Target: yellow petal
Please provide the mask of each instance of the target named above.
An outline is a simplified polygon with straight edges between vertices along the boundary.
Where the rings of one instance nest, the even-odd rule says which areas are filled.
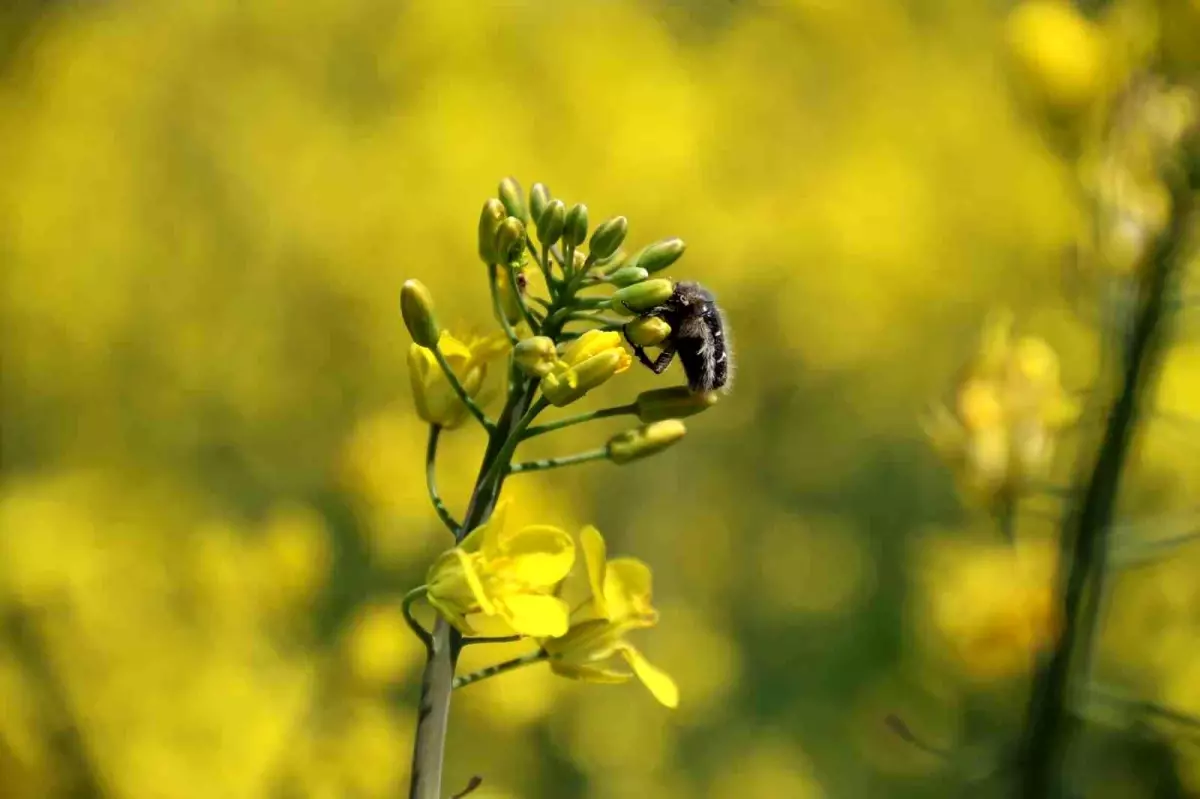
[[[468,585],[476,601],[485,613],[490,615],[496,613],[495,607],[485,590],[480,577],[474,568],[469,555],[456,547],[453,551],[458,558]]]
[[[589,585],[592,593],[592,601],[597,614],[604,617],[608,617],[607,604],[604,598],[604,590],[606,567],[606,545],[604,539],[596,528],[592,526],[586,526],[580,533],[580,543],[583,550]]]
[[[618,558],[609,561],[603,588],[603,593],[607,607],[609,619],[616,621],[654,612],[651,605],[652,593],[652,575],[649,566],[643,562],[634,558]]]
[[[504,553],[501,542],[506,534],[508,515],[511,503],[509,500],[500,500],[488,520],[479,528],[481,532],[477,544],[485,559],[492,560],[502,557]]]
[[[444,329],[438,339],[438,348],[457,373],[460,366],[464,366],[471,360],[472,352],[468,346]]]
[[[620,651],[638,677],[660,703],[669,708],[677,708],[679,701],[679,693],[677,685],[672,678],[663,671],[649,663],[640,652],[630,645],[625,645]]]
[[[556,597],[545,595],[524,593],[507,595],[498,599],[500,613],[517,633],[533,637],[557,637],[565,634],[569,626],[569,610],[566,604]]]
[[[558,528],[542,525],[534,525],[519,529],[505,536],[500,545],[507,562],[503,570],[505,575],[531,586],[550,587],[563,580],[571,570],[575,557],[574,543],[569,534]]]
[[[563,662],[550,659],[551,671],[561,676],[586,682],[604,684],[617,684],[626,682],[634,676],[630,673],[597,667]]]

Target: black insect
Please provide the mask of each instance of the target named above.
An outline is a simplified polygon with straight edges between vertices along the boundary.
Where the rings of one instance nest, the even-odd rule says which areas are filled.
[[[639,314],[640,318],[659,317],[671,327],[671,333],[662,344],[659,356],[653,362],[647,355],[644,348],[630,342],[639,361],[656,374],[662,374],[677,353],[684,369],[690,390],[695,393],[703,393],[728,387],[732,365],[730,348],[723,315],[712,294],[698,283],[688,281],[677,283],[673,293],[664,303]]]

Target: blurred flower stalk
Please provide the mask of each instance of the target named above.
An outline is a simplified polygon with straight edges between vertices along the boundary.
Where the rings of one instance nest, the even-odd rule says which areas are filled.
[[[628,633],[656,625],[650,567],[635,558],[607,559],[605,542],[596,528],[586,527],[577,537],[553,525],[513,525],[502,490],[508,476],[601,460],[624,464],[654,455],[678,442],[687,432],[681,418],[704,410],[716,402],[715,394],[694,394],[682,386],[645,392],[629,403],[534,425],[535,420],[551,407],[566,407],[629,369],[633,361],[622,337],[644,347],[662,344],[671,332],[661,320],[633,314],[653,310],[672,295],[674,282],[654,275],[672,265],[684,252],[677,238],[653,244],[628,257],[621,247],[627,235],[627,219],[617,216],[590,229],[587,207],[565,204],[540,183],[533,186],[527,201],[517,181],[505,179],[483,208],[478,226],[478,253],[485,266],[497,330],[465,342],[439,326],[430,292],[416,280],[405,282],[401,297],[403,318],[412,338],[408,364],[417,413],[430,426],[426,459],[428,494],[454,541],[429,567],[425,583],[409,592],[404,601],[405,618],[427,649],[412,767],[411,797],[439,799],[451,690],[546,660],[554,673],[584,681],[613,684],[637,677],[664,706],[676,707],[679,697],[674,680],[651,664],[627,638]],[[434,474],[440,436],[473,420],[486,430],[488,441],[465,513],[460,522],[441,499]],[[592,450],[534,461],[514,460],[522,441],[593,420],[626,415],[644,422]],[[531,651],[471,674],[455,675],[459,654],[465,645],[529,640]],[[506,359],[505,402],[495,419],[487,416],[486,370]],[[431,631],[416,618],[416,607],[424,602],[438,614]]]
[[[955,470],[966,497],[995,513],[1005,534],[1015,543],[1018,505],[1024,495],[1052,493],[1065,501],[1055,578],[1011,594],[1007,616],[972,622],[989,630],[986,650],[993,671],[1011,671],[1010,660],[996,660],[993,643],[1001,638],[1026,657],[1037,657],[1013,794],[1028,799],[1059,799],[1082,795],[1068,765],[1068,751],[1084,726],[1079,700],[1093,690],[1091,664],[1102,598],[1114,570],[1109,540],[1139,423],[1154,414],[1148,405],[1174,316],[1188,308],[1182,287],[1188,263],[1195,258],[1195,201],[1200,182],[1196,74],[1175,74],[1149,57],[1145,72],[1131,70],[1118,85],[1105,70],[1104,40],[1097,25],[1066,1],[1028,0],[1013,10],[1009,29],[1014,58],[1035,92],[1048,122],[1071,129],[1082,192],[1091,216],[1077,250],[1076,265],[1095,289],[1102,344],[1100,377],[1089,393],[1086,411],[1060,383],[1058,356],[1046,341],[1031,336],[1015,337],[1012,313],[996,313],[985,325],[980,348],[955,385],[951,399],[931,413],[925,428],[935,448]],[[1100,426],[1095,443],[1084,447],[1077,485],[1057,489],[1048,483],[1055,444],[1065,433],[1087,430],[1089,421]],[[980,661],[975,649],[962,650]]]

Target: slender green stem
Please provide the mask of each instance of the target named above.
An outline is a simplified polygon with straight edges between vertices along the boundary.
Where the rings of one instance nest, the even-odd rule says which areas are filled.
[[[1024,799],[1058,799],[1066,795],[1065,756],[1080,722],[1070,711],[1072,677],[1090,652],[1105,580],[1108,555],[1107,536],[1111,528],[1125,463],[1141,408],[1141,400],[1154,373],[1161,345],[1164,302],[1168,285],[1180,258],[1192,201],[1190,189],[1172,183],[1172,220],[1149,258],[1141,302],[1133,321],[1118,391],[1080,506],[1069,515],[1064,527],[1062,565],[1063,628],[1056,647],[1035,677],[1026,727],[1023,755],[1023,771],[1016,794]]]
[[[572,455],[513,464],[508,470],[509,474],[513,474],[547,470],[600,460],[608,459],[608,453],[606,447],[597,449],[578,453]]]
[[[427,488],[432,504],[439,517],[453,535],[457,535],[460,528],[459,524],[452,516],[441,498],[437,488],[436,477],[436,458],[441,427],[435,424],[430,426],[426,455],[426,472]]]
[[[568,286],[567,292],[568,296],[573,293],[576,272],[574,264],[574,245],[568,244],[564,244],[561,266],[564,273],[564,278],[567,282]]]
[[[407,624],[422,642],[427,650],[427,654],[431,652],[433,644],[431,635],[416,619],[412,611],[412,607],[417,601],[426,597],[428,592],[428,586],[422,585],[408,592],[402,600],[402,610]]]
[[[522,439],[522,435],[533,419],[549,405],[548,401],[544,398],[540,398],[530,406],[526,412],[514,426],[507,439],[501,447],[488,473],[488,477],[493,480],[500,479],[509,472],[509,466],[512,457],[518,445]]]
[[[512,643],[523,639],[525,636],[517,635],[510,635],[508,636],[478,637],[463,638],[461,646],[465,647],[470,645],[485,644]]]
[[[499,267],[493,264],[489,266],[489,284],[494,315],[502,327],[510,343],[515,344],[518,340],[518,336],[508,320],[502,306],[498,285]],[[518,291],[514,282],[511,287],[513,291]]]
[[[636,403],[631,403],[627,405],[616,406],[573,416],[547,423],[528,427],[522,435],[523,440],[583,423],[599,419],[634,414],[638,413],[638,407]]]
[[[517,287],[517,282],[516,261],[510,261],[507,265],[508,274],[514,297],[522,317],[529,326],[531,331],[535,334],[540,333],[540,326],[530,311],[523,296]]]
[[[448,381],[455,393],[466,406],[474,418],[489,432],[493,430],[495,426],[486,416],[482,410],[466,392],[441,351],[440,346],[434,346],[433,352]]]
[[[505,661],[472,673],[456,677],[453,682],[453,688],[458,689],[477,682],[520,668],[535,664],[547,659],[549,654],[542,649],[534,652]]]

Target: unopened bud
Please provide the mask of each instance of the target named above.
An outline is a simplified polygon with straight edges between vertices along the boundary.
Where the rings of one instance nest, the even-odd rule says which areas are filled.
[[[663,270],[670,266],[682,256],[686,246],[682,239],[673,238],[664,240],[648,246],[640,251],[629,261],[629,265],[634,265],[645,269],[651,273]]]
[[[686,433],[686,428],[683,422],[677,419],[667,419],[629,430],[615,436],[608,441],[606,448],[610,460],[617,464],[623,464],[653,455],[664,450],[682,439]]]
[[[548,337],[542,336],[536,336],[529,338],[523,339],[516,344],[513,351],[514,360],[523,371],[532,376],[541,378],[551,370],[557,359],[557,353],[554,341]]]
[[[627,218],[623,216],[618,216],[604,222],[597,227],[590,240],[589,249],[589,255],[594,259],[602,259],[616,252],[626,236],[628,228]]]
[[[564,204],[561,200],[553,199],[545,207],[538,219],[536,227],[539,241],[545,247],[551,246],[561,238],[564,230],[566,209]]]
[[[545,184],[539,182],[534,184],[531,188],[529,199],[529,208],[532,220],[536,224],[550,200],[551,196],[549,189]]]
[[[499,197],[506,210],[508,215],[516,218],[523,222],[528,221],[528,214],[522,190],[520,185],[513,177],[507,177],[500,182],[498,190]]]
[[[626,266],[620,268],[614,272],[608,277],[608,281],[619,288],[627,287],[645,280],[649,277],[649,273],[643,268],[632,266]]]
[[[588,210],[585,204],[575,204],[566,214],[565,221],[564,238],[566,242],[572,246],[578,247],[586,240],[588,227]]]
[[[671,329],[668,323],[659,317],[645,317],[635,319],[627,324],[624,329],[627,338],[633,345],[643,347],[660,345],[670,335]]]
[[[506,264],[519,259],[522,253],[525,243],[525,233],[523,224],[515,217],[510,216],[503,220],[496,232],[494,247],[495,255],[502,263]]]
[[[439,339],[439,329],[435,318],[433,299],[427,288],[419,281],[409,279],[403,284],[401,294],[401,307],[403,320],[414,342],[422,347],[433,348]]]
[[[652,390],[639,394],[636,400],[637,414],[640,420],[646,423],[687,417],[704,411],[713,406],[718,400],[718,392],[708,392],[694,393],[684,385]]]
[[[498,228],[507,215],[506,211],[502,202],[495,198],[491,198],[485,202],[481,212],[478,229],[478,253],[481,259],[488,265],[498,263],[494,247]]]
[[[670,298],[674,290],[674,285],[671,280],[659,278],[642,281],[621,289],[613,294],[610,303],[611,309],[617,313],[632,316],[660,305]]]

